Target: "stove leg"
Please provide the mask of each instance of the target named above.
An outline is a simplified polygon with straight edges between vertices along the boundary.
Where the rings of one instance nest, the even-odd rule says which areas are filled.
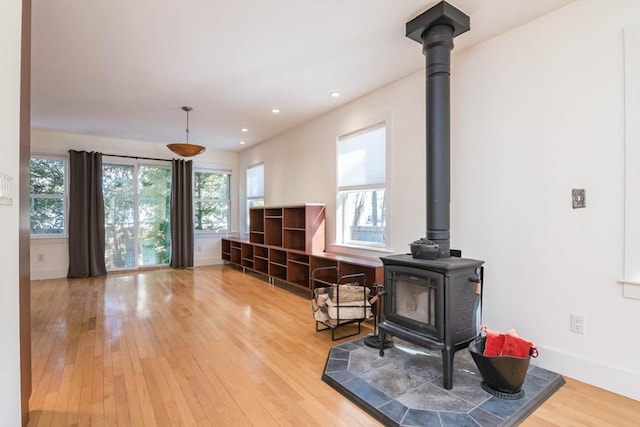
[[[445,346],[442,350],[443,374],[443,383],[444,389],[448,390],[452,389],[452,383],[453,363],[454,355],[455,351],[449,346]]]
[[[384,345],[386,337],[386,333],[381,329],[379,328],[378,332],[379,336],[380,343],[379,346],[379,356],[382,357],[384,356]]]

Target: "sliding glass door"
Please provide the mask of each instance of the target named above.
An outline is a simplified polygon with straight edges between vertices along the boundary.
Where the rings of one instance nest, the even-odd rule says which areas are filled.
[[[170,261],[170,205],[171,183],[171,169],[166,167],[140,166],[138,174],[138,245],[139,249],[138,266],[167,265]]]
[[[105,253],[107,270],[125,269],[168,264],[170,257],[170,236],[169,223],[171,172],[170,167],[125,164],[103,163],[103,192],[105,207]]]

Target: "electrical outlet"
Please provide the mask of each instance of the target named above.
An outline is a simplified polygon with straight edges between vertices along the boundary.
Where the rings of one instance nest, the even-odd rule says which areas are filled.
[[[577,333],[580,334],[584,334],[585,332],[585,321],[584,316],[583,316],[579,314],[571,314],[571,321],[570,328],[571,332]]]

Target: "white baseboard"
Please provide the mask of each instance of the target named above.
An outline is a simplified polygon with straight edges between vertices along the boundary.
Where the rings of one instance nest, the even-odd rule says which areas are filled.
[[[31,280],[43,280],[50,279],[67,278],[68,269],[54,269],[52,270],[39,270],[30,272],[30,276]],[[194,266],[198,266],[217,265],[222,264],[225,262],[220,258],[204,258],[200,259],[194,259]]]
[[[585,356],[547,347],[539,346],[540,357],[531,360],[532,364],[558,373],[612,392],[621,395],[640,401],[640,369],[632,370],[591,359]]]
[[[46,270],[30,271],[30,280],[41,280],[50,279],[67,278],[68,269],[55,269],[53,270]]]
[[[198,259],[194,259],[194,266],[198,267],[199,266],[216,265],[225,263],[223,262],[225,261],[221,258],[202,258]]]

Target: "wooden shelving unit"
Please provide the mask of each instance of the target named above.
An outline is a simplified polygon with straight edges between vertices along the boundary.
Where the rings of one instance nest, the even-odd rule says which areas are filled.
[[[270,207],[258,207],[250,209],[250,221],[249,240],[231,238],[222,240],[222,258],[227,262],[269,277],[269,281],[276,280],[286,283],[302,290],[311,290],[311,276],[314,269],[324,267],[336,267],[340,276],[352,274],[364,274],[366,285],[370,287],[375,283],[382,283],[383,279],[382,261],[375,259],[371,259],[338,255],[324,252],[325,246],[325,206],[316,203],[296,206]],[[330,284],[336,277],[323,277],[321,272],[316,278],[316,282],[325,281]]]

